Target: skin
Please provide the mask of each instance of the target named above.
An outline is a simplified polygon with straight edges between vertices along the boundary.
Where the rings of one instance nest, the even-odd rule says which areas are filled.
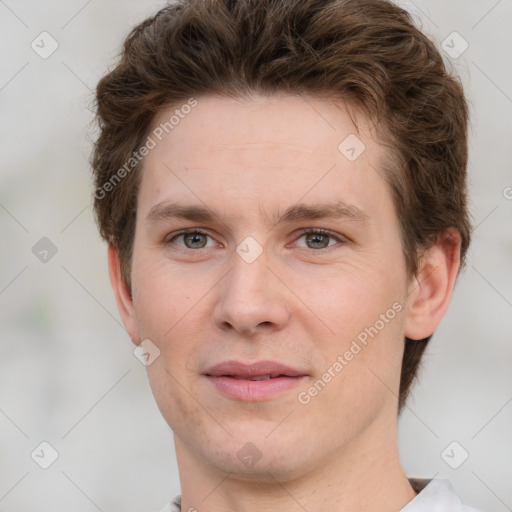
[[[145,158],[137,209],[130,292],[121,277],[118,253],[112,244],[109,248],[109,272],[121,315],[134,344],[149,338],[160,350],[160,355],[147,369],[154,396],[162,414],[174,432],[182,492],[182,510],[215,511],[328,511],[332,510],[397,511],[416,496],[400,464],[397,441],[397,404],[404,335],[418,340],[432,334],[447,309],[459,267],[460,236],[452,229],[422,256],[418,277],[408,279],[400,241],[400,230],[389,187],[380,173],[385,152],[368,120],[358,114],[356,129],[342,102],[316,97],[280,96],[233,99],[211,95],[198,98],[198,105]],[[232,359],[251,363],[262,359],[278,361],[308,374],[300,386],[264,401],[241,401],[220,393],[203,374],[210,365]],[[306,406],[298,401],[298,393],[309,389],[351,345],[357,335],[377,322],[396,303],[403,307]],[[330,203],[341,200],[361,210],[367,219],[327,218],[275,223],[274,214],[296,204]],[[212,222],[161,217],[148,221],[148,213],[158,204],[178,202],[210,207],[217,215]],[[352,163],[337,148],[349,134],[356,134],[367,149]],[[249,264],[235,250],[248,235],[258,241],[263,253]],[[236,454],[247,443],[253,444],[260,458],[254,465],[245,465]],[[308,238],[299,231],[305,228],[323,228],[333,235]],[[183,228],[195,228],[205,234],[191,240],[175,234]],[[167,119],[172,108],[156,117],[154,126]]]

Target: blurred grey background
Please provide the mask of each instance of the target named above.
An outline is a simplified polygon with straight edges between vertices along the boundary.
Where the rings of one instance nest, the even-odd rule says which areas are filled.
[[[172,437],[153,400],[143,365],[133,356],[133,347],[120,321],[107,275],[106,246],[99,240],[91,209],[92,184],[88,160],[95,133],[91,124],[93,91],[98,80],[113,64],[125,37],[133,26],[162,7],[166,2],[106,0],[40,1],[0,0],[0,86],[2,159],[0,193],[0,511],[157,511],[180,490]],[[465,272],[460,276],[450,309],[427,350],[420,378],[398,423],[402,460],[409,476],[449,478],[465,502],[486,512],[512,511],[512,321],[512,114],[512,0],[440,1],[400,2],[411,11],[421,27],[435,39],[447,62],[464,82],[471,105],[470,198],[475,230]]]

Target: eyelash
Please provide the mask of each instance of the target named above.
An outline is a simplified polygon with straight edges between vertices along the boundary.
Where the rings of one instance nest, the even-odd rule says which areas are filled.
[[[319,234],[327,236],[335,240],[339,243],[344,244],[348,242],[346,238],[321,228],[307,228],[300,230],[299,235],[296,239],[297,240],[304,236],[312,234]],[[195,234],[204,235],[208,237],[213,238],[207,233],[198,229],[191,228],[189,229],[182,230],[165,239],[166,244],[173,242],[178,237],[189,234]],[[313,249],[309,248],[310,250],[315,252],[315,254],[327,252],[336,246],[330,246],[320,249]],[[196,251],[200,249],[194,249],[178,246],[181,250],[188,251]]]

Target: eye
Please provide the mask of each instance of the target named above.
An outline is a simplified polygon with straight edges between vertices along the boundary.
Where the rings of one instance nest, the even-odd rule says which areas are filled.
[[[298,244],[300,248],[314,249],[319,250],[326,249],[338,243],[343,243],[347,241],[339,236],[337,236],[330,232],[326,230],[320,229],[308,229],[302,231],[301,236],[297,240],[297,241],[303,238],[305,239],[305,245]]]
[[[190,230],[188,231],[183,231],[171,237],[166,240],[167,243],[171,242],[183,248],[188,249],[201,249],[214,246],[215,244],[214,242],[207,246],[207,239],[211,237],[207,234],[201,231],[195,230]],[[183,241],[183,245],[175,241],[180,239],[184,240]]]
[[[348,242],[345,238],[339,235],[335,235],[328,230],[318,229],[304,229],[296,240],[297,247],[308,249],[313,249],[320,252],[338,244]],[[210,247],[214,247],[216,243],[211,236],[204,232],[196,229],[182,231],[174,234],[166,239],[164,243],[172,243],[184,249],[202,249]],[[304,243],[298,243],[300,239],[304,239]],[[212,242],[207,242],[209,238]]]

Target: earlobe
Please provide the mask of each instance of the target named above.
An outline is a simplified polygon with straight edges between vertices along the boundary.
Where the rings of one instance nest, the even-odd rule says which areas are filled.
[[[456,279],[460,266],[460,254],[461,238],[458,231],[451,228],[439,237],[436,243],[425,252],[420,259],[418,274],[412,282],[408,293],[405,337],[415,340],[423,339],[433,334],[447,310],[451,299]]]
[[[124,325],[133,343],[139,345],[141,340],[138,332],[138,328],[136,320],[132,297],[130,292],[122,276],[121,269],[121,263],[118,250],[113,243],[109,243],[108,250],[108,265],[111,284],[116,300],[119,312]]]

